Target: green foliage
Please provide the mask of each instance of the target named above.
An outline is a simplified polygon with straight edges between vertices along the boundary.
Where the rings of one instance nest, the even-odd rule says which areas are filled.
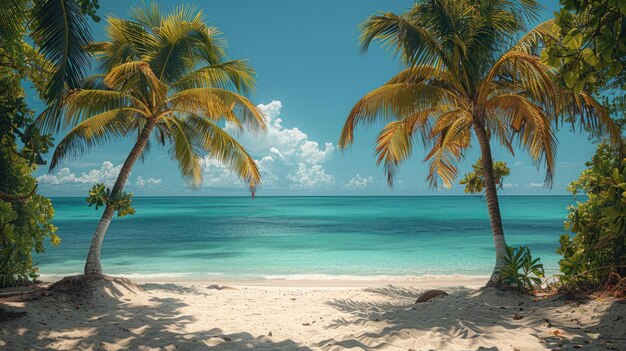
[[[569,185],[569,190],[575,195],[582,193],[587,195],[587,200],[569,207],[569,214],[565,223],[565,229],[573,233],[573,237],[567,234],[560,235],[560,247],[557,252],[564,257],[559,263],[562,274],[561,280],[564,284],[577,287],[591,287],[600,286],[607,283],[611,274],[615,273],[622,277],[626,276],[626,173],[625,160],[619,150],[605,144],[601,144],[590,162],[586,164],[588,168],[582,172],[580,178]]]
[[[112,198],[111,193],[111,189],[107,187],[104,184],[101,183],[93,185],[89,192],[89,196],[86,199],[90,207],[94,205],[96,210],[102,206],[111,206],[116,211],[118,217],[135,214],[135,210],[132,206],[132,194],[124,192],[115,199]]]
[[[76,0],[79,5],[83,14],[86,15],[90,16],[94,22],[99,22],[101,18],[100,17],[96,15],[96,12],[99,8],[99,0]]]
[[[514,287],[520,291],[525,291],[532,290],[535,286],[540,285],[544,276],[544,271],[543,264],[540,263],[540,258],[533,259],[530,249],[526,246],[521,246],[518,248],[506,247],[506,254],[502,257],[504,261],[504,265],[500,272],[499,281],[510,287]]]
[[[473,166],[473,171],[464,175],[464,178],[460,182],[461,185],[465,185],[465,193],[478,194],[483,193],[484,189],[484,182],[482,164],[482,158],[479,158]],[[499,189],[502,188],[504,178],[510,174],[510,169],[504,161],[497,161],[493,163],[494,175],[495,181]]]
[[[31,174],[39,164],[44,163],[42,157],[52,145],[51,135],[43,135],[31,124],[33,113],[24,102],[24,93],[21,84],[22,80],[29,78],[37,85],[45,80],[42,72],[38,68],[36,56],[30,47],[19,39],[12,41],[4,41],[0,51],[0,287],[11,286],[22,283],[37,277],[37,268],[32,259],[32,252],[40,253],[44,252],[44,243],[47,238],[55,246],[60,243],[60,239],[56,234],[56,227],[51,223],[54,213],[51,201],[43,196],[36,194],[36,181]]]
[[[600,90],[611,91],[618,94],[605,94],[605,104],[624,107],[624,96],[616,91],[623,90],[626,83],[626,2],[622,0],[561,0],[562,9],[555,14],[555,26],[560,34],[560,40],[553,40],[547,43],[547,48],[542,52],[542,57],[548,64],[559,68],[565,84],[577,91],[584,90],[596,93]]]

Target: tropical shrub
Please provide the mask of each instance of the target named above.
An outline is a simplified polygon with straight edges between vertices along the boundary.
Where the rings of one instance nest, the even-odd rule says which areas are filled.
[[[89,192],[89,195],[86,200],[89,205],[89,207],[94,206],[97,211],[99,207],[106,206],[111,206],[115,212],[117,210],[117,216],[121,217],[135,214],[135,210],[132,206],[132,193],[123,192],[116,200],[112,199],[111,194],[111,189],[105,186],[105,184],[99,183],[94,185],[93,185]]]
[[[37,182],[31,175],[38,165],[45,164],[42,155],[48,152],[53,140],[49,134],[44,134],[32,123],[33,111],[26,105],[22,83],[28,81],[34,85],[41,100],[48,104],[45,114],[54,115],[58,113],[66,89],[74,89],[82,79],[84,71],[88,68],[89,56],[83,48],[91,40],[85,17],[90,16],[94,21],[99,20],[95,14],[99,0],[15,0],[2,3],[0,10],[0,97],[0,287],[22,283],[37,276],[37,268],[32,259],[32,252],[43,253],[45,240],[49,239],[53,245],[58,245],[60,240],[51,222],[54,212],[51,201],[36,193]]]
[[[540,261],[540,258],[533,258],[529,248],[526,246],[521,246],[518,248],[507,246],[506,251],[506,255],[503,256],[504,264],[500,272],[500,281],[503,287],[514,287],[520,291],[526,291],[531,290],[536,286],[540,285],[544,276],[544,270],[543,265]]]
[[[17,60],[18,55],[24,54],[22,45],[11,46],[7,44],[0,49],[3,56],[15,58],[13,66],[0,65],[0,287],[11,286],[36,278],[37,268],[32,259],[32,251],[39,253],[44,252],[44,240],[49,239],[53,245],[58,245],[61,239],[55,234],[56,229],[51,222],[54,212],[50,200],[36,193],[36,181],[31,174],[43,160],[41,155],[46,153],[53,143],[50,135],[41,135],[38,129],[30,124],[32,120],[32,112],[25,103],[20,82],[28,71],[23,60]]]
[[[573,238],[568,234],[561,235],[558,253],[564,256],[560,262],[561,282],[569,287],[586,288],[597,287],[611,282],[612,278],[623,279],[626,275],[626,170],[623,150],[601,144],[580,177],[569,185],[569,190],[575,195],[581,193],[586,194],[588,200],[569,207],[569,212],[564,228],[574,234]]]
[[[624,67],[626,63],[626,32],[626,2],[622,0],[560,0],[562,7],[555,15],[554,26],[562,39],[558,41],[549,41],[541,56],[545,61],[559,69],[561,76],[568,87],[578,90],[584,89],[595,93],[596,89],[615,88],[620,89],[626,82],[626,71]],[[625,102],[622,93],[621,98],[621,103]]]
[[[484,191],[484,182],[482,164],[482,160],[480,157],[473,166],[473,171],[465,174],[463,179],[460,182],[461,185],[465,185],[465,192],[473,194],[482,194]],[[494,177],[498,189],[502,189],[504,178],[510,174],[510,169],[504,161],[496,161],[493,163]]]

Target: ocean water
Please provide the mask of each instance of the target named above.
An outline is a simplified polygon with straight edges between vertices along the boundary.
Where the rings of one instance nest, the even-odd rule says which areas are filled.
[[[102,253],[103,270],[108,274],[147,278],[180,279],[253,279],[330,278],[338,276],[367,279],[394,276],[451,275],[488,275],[493,267],[494,255],[486,205],[482,198],[473,196],[429,196],[425,197],[257,197],[253,199],[246,197],[137,197],[134,202],[137,214],[114,219],[105,238]],[[535,256],[539,256],[549,272],[557,271],[558,256],[555,252],[568,206],[575,202],[571,196],[503,196],[500,201],[508,245],[528,245]],[[52,198],[56,213],[55,220],[62,242],[59,247],[48,247],[45,254],[35,256],[43,277],[81,273],[91,237],[101,213],[87,206],[84,198]]]

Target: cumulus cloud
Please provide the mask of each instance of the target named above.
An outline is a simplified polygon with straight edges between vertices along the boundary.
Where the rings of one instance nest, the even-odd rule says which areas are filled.
[[[296,171],[287,175],[287,179],[291,181],[290,188],[293,189],[314,189],[329,186],[335,184],[335,179],[333,175],[327,174],[322,166],[318,164],[310,165],[303,163],[299,163]]]
[[[335,184],[335,178],[332,174],[328,174],[323,164],[332,158],[336,147],[330,142],[321,143],[309,139],[308,135],[296,127],[290,128],[283,126],[283,121],[280,117],[282,106],[281,102],[275,100],[268,104],[259,104],[258,107],[262,112],[268,124],[267,134],[260,134],[245,132],[238,133],[237,127],[227,123],[224,130],[236,136],[238,141],[242,144],[255,159],[260,170],[264,187],[271,188],[312,189],[323,187]],[[204,173],[205,185],[212,186],[238,186],[242,185],[235,175],[211,158],[206,158],[204,162],[205,169]]]
[[[501,186],[505,189],[516,187],[519,187],[519,184],[507,183],[505,183]]]
[[[108,186],[112,186],[114,183],[121,169],[122,165],[114,166],[109,160],[102,163],[99,169],[95,169],[85,172],[78,176],[67,167],[61,168],[56,174],[45,174],[37,177],[37,181],[41,184],[53,186],[57,186],[69,184],[85,184],[89,185],[97,183],[104,183]]]
[[[356,176],[351,179],[344,186],[348,189],[354,190],[359,189],[363,189],[365,188],[372,183],[373,183],[374,179],[371,175],[365,178],[361,176],[359,175],[361,174],[356,174]]]
[[[545,183],[532,182],[527,185],[531,188],[540,188],[544,187]]]
[[[204,169],[203,174],[203,184],[206,186],[240,186],[244,183],[233,173],[222,165],[221,163],[214,159],[208,157],[203,160],[202,164]]]
[[[138,176],[135,183],[135,186],[142,189],[145,188],[149,188],[156,187],[160,186],[162,182],[162,178],[155,179],[157,178],[150,177],[146,179],[140,176]]]

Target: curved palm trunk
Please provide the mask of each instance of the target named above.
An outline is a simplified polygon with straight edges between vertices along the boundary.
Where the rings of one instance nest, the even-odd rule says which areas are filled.
[[[481,164],[483,171],[483,177],[485,190],[485,194],[490,220],[496,255],[496,263],[488,285],[496,283],[501,269],[504,263],[503,257],[506,253],[506,245],[500,211],[493,166],[493,161],[491,153],[489,138],[485,129],[484,122],[479,118],[474,118],[473,123],[475,133],[480,146],[481,154]]]
[[[111,206],[107,205],[99,222],[91,242],[84,270],[84,274],[102,274],[102,270],[100,262],[100,253],[103,240],[114,214],[114,210]],[[132,167],[143,151],[149,139],[151,133],[154,127],[154,122],[148,121],[142,130],[135,144],[131,150],[122,167],[111,192],[111,198],[114,199],[121,194],[124,186],[130,174]]]

